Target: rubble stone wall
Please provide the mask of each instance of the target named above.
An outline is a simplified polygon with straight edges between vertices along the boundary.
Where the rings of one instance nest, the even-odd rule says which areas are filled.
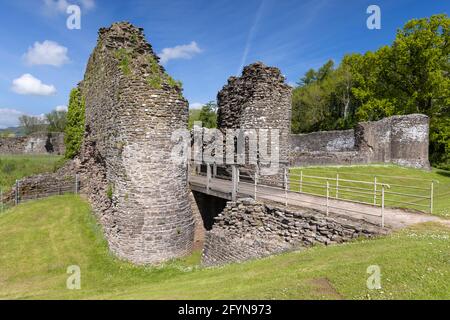
[[[0,155],[38,154],[50,154],[61,155],[65,153],[64,137],[64,133],[46,133],[35,133],[28,136],[20,137],[8,137],[0,138]]]
[[[206,266],[213,266],[259,258],[286,251],[297,250],[317,244],[331,245],[345,242],[360,237],[373,237],[380,234],[386,234],[387,230],[362,221],[351,220],[340,217],[327,217],[321,212],[311,209],[302,208],[288,209],[281,207],[272,206],[249,199],[241,199],[235,202],[229,202],[223,212],[218,216],[212,230],[206,232],[205,244],[201,262]]]
[[[419,114],[412,114],[404,116],[394,116],[374,122],[363,122],[358,124],[354,130],[318,132],[306,134],[291,135],[290,158],[290,164],[294,166],[323,165],[335,164],[340,165],[374,163],[392,163],[410,167],[427,169],[430,167],[428,158],[429,136],[429,120],[427,116]]]

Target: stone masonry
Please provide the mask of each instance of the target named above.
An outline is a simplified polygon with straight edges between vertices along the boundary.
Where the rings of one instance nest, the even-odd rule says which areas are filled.
[[[175,164],[170,160],[173,143],[171,137],[173,131],[187,127],[188,117],[188,102],[182,95],[181,86],[165,73],[141,29],[126,23],[115,23],[111,27],[100,29],[97,45],[89,60],[84,79],[79,86],[86,105],[86,123],[84,140],[79,160],[85,189],[104,229],[111,250],[118,256],[138,264],[156,263],[189,254],[192,249],[194,238],[194,221],[188,195],[187,170],[184,166]]]
[[[0,138],[0,155],[36,154],[52,154],[61,155],[65,153],[64,137],[64,133],[49,133],[41,132],[22,137],[12,137]]]
[[[302,208],[289,209],[257,202],[252,199],[241,199],[236,202],[229,202],[223,212],[216,218],[216,222],[211,231],[207,231],[202,259],[204,266],[212,266],[255,259],[282,252],[302,249],[317,244],[329,245],[341,243],[360,237],[372,237],[382,234],[386,234],[387,230],[365,222],[346,219],[342,217],[327,217],[321,212],[315,210]]]
[[[291,124],[291,102],[292,88],[285,83],[285,79],[278,68],[269,67],[260,62],[244,67],[241,77],[229,77],[228,82],[218,94],[217,98],[218,104],[218,128],[224,132],[228,129],[254,130],[258,135],[259,129],[279,129],[278,137],[279,141],[278,149],[279,155],[280,168],[278,176],[274,174],[274,179],[282,179],[283,168],[287,165],[289,153],[289,139]],[[267,154],[270,154],[271,141],[269,138]],[[247,135],[249,139],[259,139],[251,135]],[[248,145],[246,148],[246,154],[248,154]]]
[[[408,167],[430,169],[428,157],[429,135],[429,120],[427,116],[419,114],[412,114],[404,116],[394,116],[374,122],[367,122],[359,123],[354,130],[316,132],[308,134],[291,135],[290,164],[294,166],[321,165],[328,165],[332,164],[341,165],[376,163],[392,163]]]

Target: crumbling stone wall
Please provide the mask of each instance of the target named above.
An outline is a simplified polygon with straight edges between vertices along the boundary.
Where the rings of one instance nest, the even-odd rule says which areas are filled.
[[[227,129],[255,130],[258,135],[259,129],[278,129],[280,170],[278,176],[274,176],[274,179],[282,179],[283,169],[288,164],[289,156],[289,139],[291,124],[291,110],[292,88],[285,83],[285,79],[278,68],[269,67],[260,62],[244,67],[241,77],[229,77],[228,82],[218,94],[217,98],[218,104],[218,126],[225,134]],[[257,137],[248,134],[248,139],[257,139]],[[268,152],[270,155],[270,145],[271,141],[269,140],[269,148]],[[246,151],[248,154],[248,147]]]
[[[367,155],[368,162],[388,162],[415,168],[430,168],[428,156],[429,146],[429,118],[421,114],[412,114],[410,115],[389,117],[376,122],[369,122],[359,123],[355,130],[355,145],[357,150]]]
[[[338,152],[353,151],[355,148],[355,135],[354,130],[343,130],[341,131],[323,131],[306,134],[293,134],[291,137],[291,149],[300,152],[319,152],[323,151],[332,152]]]
[[[4,194],[2,199],[3,203],[8,204],[8,203],[12,204],[16,202],[16,200],[20,203],[25,201],[43,198],[55,195],[61,195],[67,193],[77,193],[81,185],[76,179],[76,177],[70,173],[66,175],[60,171],[55,173],[46,173],[23,178],[17,181],[17,182],[8,193]]]
[[[428,158],[429,136],[429,120],[427,116],[419,114],[413,114],[404,116],[394,116],[374,122],[367,122],[359,123],[354,130],[318,132],[307,134],[291,135],[290,163],[295,166],[341,164],[388,163],[393,163],[409,167],[428,169],[430,167]]]
[[[64,137],[64,133],[47,133],[43,132],[41,133],[36,133],[22,137],[10,137],[0,138],[0,155],[31,154],[52,154],[61,155],[65,153]]]
[[[79,161],[86,190],[103,226],[111,250],[120,257],[139,264],[155,263],[188,254],[192,249],[194,237],[194,221],[188,195],[186,166],[176,164],[171,161],[171,152],[175,142],[171,141],[172,131],[188,127],[188,102],[182,95],[180,85],[166,74],[140,28],[135,27],[128,23],[115,23],[111,27],[100,29],[97,45],[89,60],[84,79],[79,86],[86,105],[86,131]]]
[[[272,254],[309,247],[315,244],[331,245],[345,242],[360,237],[371,237],[381,234],[386,234],[387,230],[365,222],[346,219],[341,217],[327,217],[321,212],[311,209],[301,208],[289,209],[269,205],[257,202],[252,199],[241,199],[236,202],[229,202],[222,214],[218,216],[212,230],[206,232],[205,244],[201,262],[207,266],[212,266],[264,257]]]

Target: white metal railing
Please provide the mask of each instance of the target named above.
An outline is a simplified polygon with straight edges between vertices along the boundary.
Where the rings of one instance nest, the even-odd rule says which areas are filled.
[[[384,182],[385,186],[387,183],[391,188],[385,191],[385,202],[394,206],[402,206],[406,205],[425,212],[433,213],[434,205],[434,191],[435,185],[440,181],[433,180],[429,180],[424,183],[429,183],[429,187],[425,187],[414,185],[407,185],[395,183],[390,183]],[[290,176],[299,177],[299,189],[301,193],[306,185],[310,188],[314,188],[315,183],[311,181],[306,182],[305,178],[312,180],[323,180],[333,182],[330,186],[335,192],[335,199],[339,199],[342,192],[344,194],[349,191],[353,193],[360,194],[373,195],[373,204],[376,205],[381,194],[379,177],[400,178],[400,177],[381,175],[373,176],[373,182],[350,179],[345,179],[341,178],[338,172],[335,177],[329,177],[310,175],[306,175],[301,169],[299,174],[295,174],[291,173]],[[364,187],[346,186],[341,183],[361,184],[365,186],[371,185],[370,188]],[[409,180],[419,180],[423,182],[424,180],[412,178]],[[353,200],[348,197],[343,197],[347,200]],[[358,175],[370,175],[368,174],[362,174],[358,173]],[[408,192],[403,190],[412,190]],[[296,184],[293,180],[291,183]],[[399,188],[400,191],[394,190]],[[322,194],[314,194],[319,196]]]
[[[337,173],[333,176],[309,175],[302,170],[295,172],[286,168],[282,173],[276,176],[261,176],[257,169],[251,171],[251,175],[245,170],[241,171],[240,165],[230,165],[231,171],[231,189],[231,198],[235,201],[239,193],[240,182],[245,179],[250,184],[246,186],[246,193],[257,199],[262,196],[272,196],[277,195],[277,200],[287,206],[290,200],[308,203],[307,199],[292,198],[292,194],[302,194],[320,197],[324,198],[323,207],[325,212],[329,215],[330,209],[336,209],[355,212],[361,214],[367,213],[334,206],[331,200],[339,200],[347,202],[368,205],[380,209],[376,215],[380,217],[381,225],[384,225],[384,215],[386,207],[408,207],[420,208],[424,211],[433,212],[434,202],[434,186],[437,181],[431,180],[428,188],[416,185],[404,185],[397,183],[386,183],[380,181],[380,175],[372,176],[373,181],[367,181],[355,179],[347,179],[342,177],[343,173]],[[211,187],[211,179],[217,176],[217,165],[206,165],[207,185],[208,193]],[[248,188],[252,189],[253,183],[253,191],[248,192]],[[317,200],[311,203],[318,205]],[[266,192],[273,189],[273,193]],[[226,179],[230,180],[229,175]],[[245,174],[240,174],[245,171]]]
[[[248,183],[246,194],[253,188],[250,192],[255,200],[262,196],[268,197],[269,196],[275,197],[286,206],[293,201],[301,203],[307,203],[322,206],[327,216],[330,214],[330,210],[348,211],[362,215],[368,215],[380,217],[380,225],[384,228],[385,195],[385,190],[389,188],[389,184],[376,183],[375,187],[380,197],[379,204],[372,201],[364,201],[350,200],[345,199],[345,193],[350,190],[365,194],[370,194],[371,200],[374,193],[365,191],[367,188],[345,186],[339,185],[343,182],[362,183],[364,186],[373,184],[365,181],[345,179],[340,179],[338,175],[336,180],[322,177],[316,177],[324,183],[309,182],[304,180],[310,177],[302,172],[298,175],[289,172],[287,168],[280,174],[276,176],[261,176],[258,169],[253,171],[253,176],[243,175],[239,165],[230,165],[231,171],[231,199],[235,202],[240,192],[239,188],[241,179],[253,179],[252,183]],[[379,207],[379,213],[368,213],[363,210],[356,210],[343,206],[333,205],[330,200],[339,200]],[[211,188],[212,180],[217,174],[213,164],[203,164],[207,168],[202,174],[206,174],[206,192],[210,194]],[[304,198],[300,198],[294,194],[306,194],[325,198],[324,204],[316,201],[318,200],[310,201]],[[319,193],[305,192],[301,187],[312,187],[324,190],[325,195]],[[296,191],[294,185],[297,182],[300,187],[300,191]],[[196,166],[195,174],[201,172]],[[300,177],[300,181],[295,181],[296,177]]]
[[[338,175],[335,179],[305,175],[302,171],[299,175],[290,173],[288,169],[285,169],[283,176],[284,202],[287,207],[288,203],[288,200],[293,200],[318,205],[317,201],[309,201],[302,199],[289,197],[289,193],[296,193],[322,197],[326,198],[323,206],[327,216],[329,215],[331,209],[336,209],[344,211],[348,211],[364,215],[374,215],[360,210],[355,210],[338,206],[332,206],[330,200],[339,200],[373,206],[380,208],[379,214],[375,214],[380,217],[380,225],[384,228],[385,206],[385,192],[390,188],[389,184],[375,182],[375,190],[376,188],[375,196],[379,191],[380,197],[380,205],[371,201],[361,201],[349,199],[346,199],[345,196],[339,197],[339,191],[344,193],[351,189],[356,189],[351,191],[353,192],[368,194],[372,197],[373,192],[362,192],[359,190],[367,190],[367,188],[345,186],[340,188],[340,183],[345,182],[360,183],[364,185],[372,185],[372,183],[364,181],[345,179],[340,179]],[[256,199],[258,193],[265,193],[270,196],[272,194],[259,190],[258,192],[258,185],[265,188],[281,189],[281,187],[274,187],[258,181],[258,173],[255,173],[255,188],[254,195]],[[311,187],[323,190],[325,194],[303,191],[304,187]],[[308,182],[303,179],[308,177],[318,178],[325,183]],[[292,188],[295,184],[299,187],[299,192]],[[292,179],[297,177],[301,179],[297,181]],[[332,192],[334,192],[334,196],[332,196]]]

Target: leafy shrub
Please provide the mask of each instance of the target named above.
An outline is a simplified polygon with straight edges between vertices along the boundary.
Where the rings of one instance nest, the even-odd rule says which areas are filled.
[[[115,54],[115,56],[119,61],[119,66],[122,71],[125,75],[130,75],[131,73],[130,60],[131,62],[131,54],[126,49],[122,48],[118,50],[117,50]]]
[[[65,131],[65,144],[66,148],[65,157],[67,159],[71,159],[75,157],[79,152],[81,146],[84,133],[85,119],[85,102],[78,88],[76,88],[71,91],[70,95],[70,99],[68,108],[67,119],[67,123]]]

